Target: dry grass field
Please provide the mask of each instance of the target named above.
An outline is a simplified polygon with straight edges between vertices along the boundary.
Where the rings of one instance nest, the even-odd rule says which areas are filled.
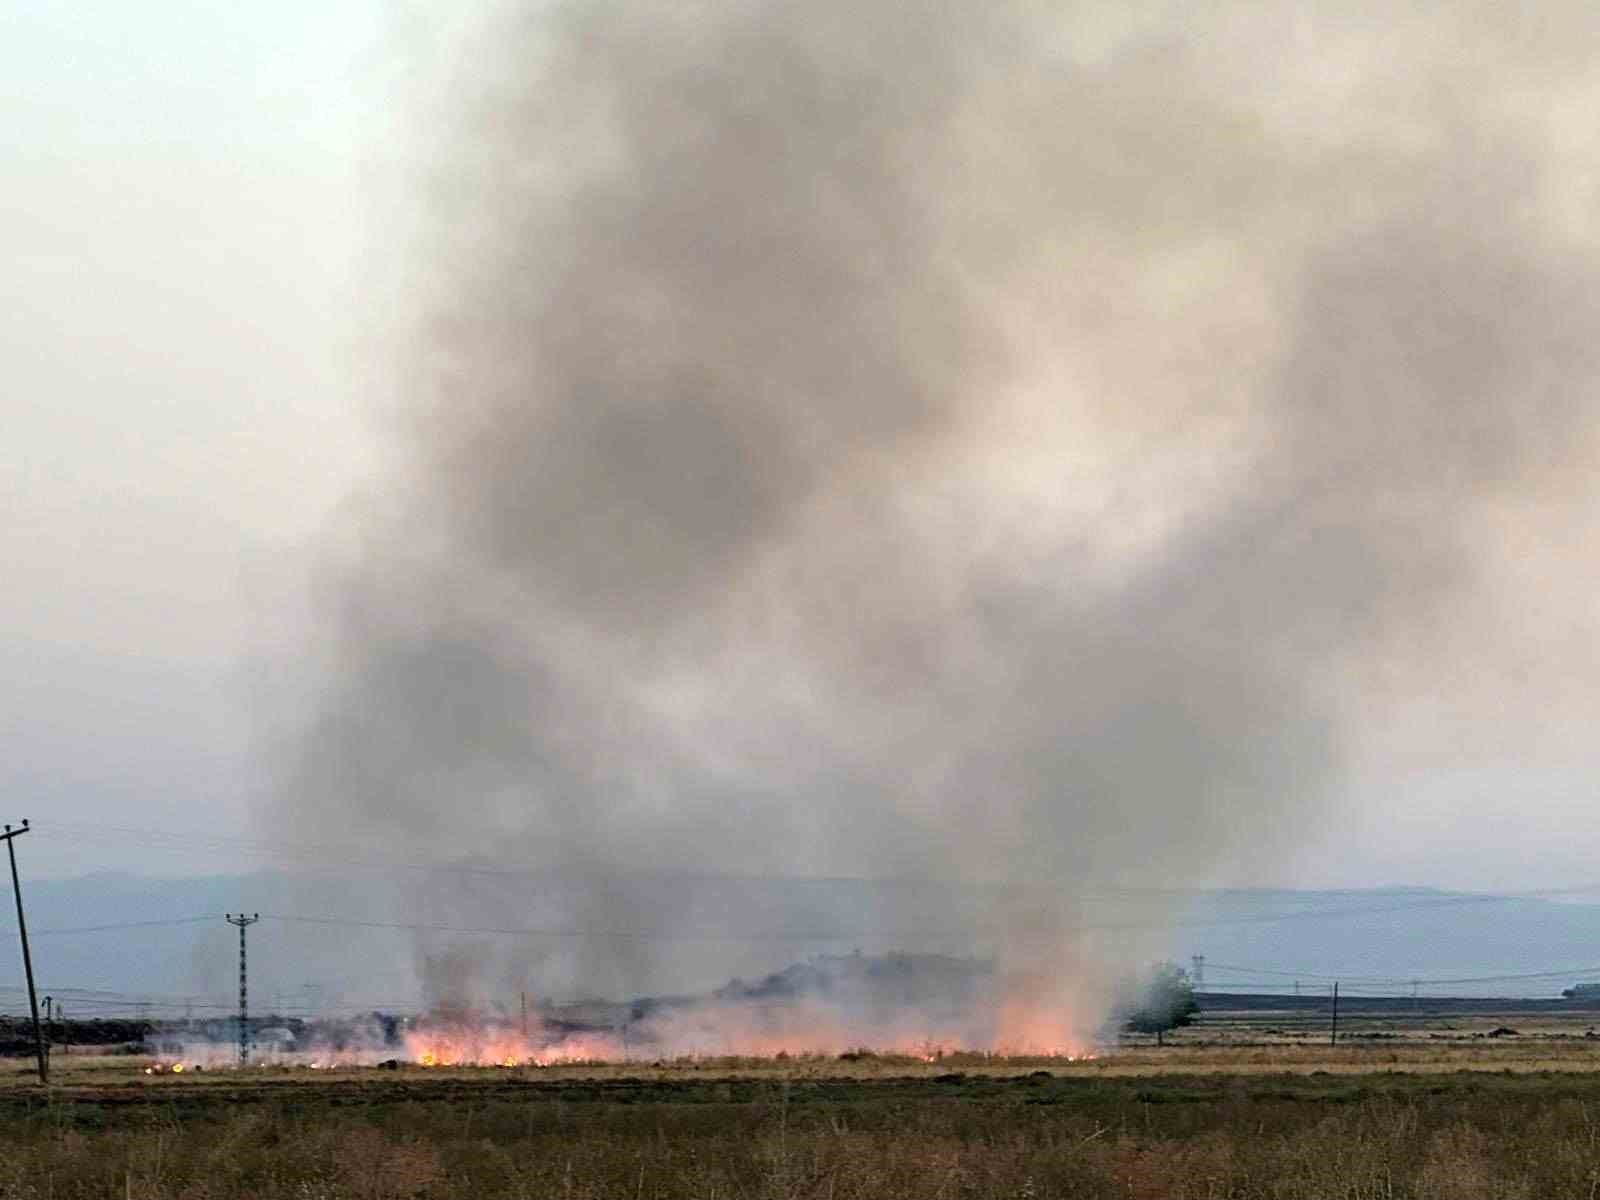
[[[24,1062],[11,1060],[0,1084],[5,1153],[0,1159],[0,1197],[274,1198],[527,1197],[733,1200],[1003,1197],[1373,1199],[1600,1196],[1600,1047],[1568,1029],[1503,1037],[1407,1037],[1333,1047],[1220,1037],[1196,1028],[1168,1047],[1126,1046],[1088,1062],[954,1055],[934,1063],[893,1057],[734,1059],[502,1069],[265,1068],[144,1075],[145,1060],[57,1056],[48,1092],[29,1080]]]

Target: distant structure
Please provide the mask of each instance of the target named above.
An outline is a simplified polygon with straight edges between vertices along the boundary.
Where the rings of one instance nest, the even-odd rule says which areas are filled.
[[[259,913],[247,917],[242,913],[237,916],[226,914],[225,920],[239,929],[239,995],[238,1048],[239,1066],[247,1066],[251,1041],[248,1019],[247,982],[246,929],[259,920]]]

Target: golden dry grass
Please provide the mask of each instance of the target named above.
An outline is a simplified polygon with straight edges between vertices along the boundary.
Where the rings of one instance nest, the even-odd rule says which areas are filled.
[[[41,1090],[18,1060],[0,1080],[0,1200],[87,1197],[157,1200],[295,1200],[559,1197],[563,1200],[877,1200],[898,1197],[1040,1200],[1046,1197],[1205,1200],[1485,1200],[1492,1198],[1600,1197],[1600,1046],[1569,1031],[1494,1040],[1459,1035],[1328,1044],[1255,1041],[1187,1030],[1177,1046],[1128,1046],[1091,1061],[951,1055],[935,1063],[890,1056],[683,1060],[507,1069],[255,1069],[144,1076],[145,1058],[56,1057],[54,1086]]]
[[[58,1084],[47,1093],[14,1072],[0,1091],[6,1152],[0,1159],[0,1200],[88,1196],[183,1200],[514,1197],[800,1200],[910,1197],[985,1200],[1055,1197],[1274,1200],[1462,1200],[1600,1195],[1600,1058],[1585,1041],[1543,1039],[1338,1046],[1206,1045],[1127,1049],[1091,1062],[951,1056],[936,1064],[884,1057],[690,1061],[505,1070],[262,1070],[143,1076],[144,1059],[56,1060]]]
[[[6,1155],[0,1156],[0,1199],[139,1197],[145,1200],[297,1200],[542,1197],[570,1200],[735,1200],[891,1200],[896,1197],[1038,1200],[1048,1197],[1202,1200],[1458,1200],[1593,1196],[1600,1192],[1600,1078],[1587,1075],[1192,1076],[1043,1078],[946,1072],[944,1081],[864,1077],[817,1080],[679,1078],[671,1084],[573,1079],[520,1090],[501,1077],[428,1075],[429,1096],[317,1082],[265,1099],[215,1088],[103,1090],[99,1100],[43,1102],[13,1092],[5,1102]]]
[[[665,1079],[732,1076],[779,1080],[829,1077],[864,1079],[889,1077],[931,1078],[952,1071],[1001,1077],[1041,1069],[1060,1075],[1081,1078],[1208,1074],[1426,1072],[1453,1071],[1582,1073],[1600,1071],[1600,1041],[1560,1034],[1491,1040],[1406,1038],[1390,1041],[1312,1042],[1236,1042],[1191,1038],[1161,1048],[1138,1046],[1109,1049],[1091,1060],[952,1054],[931,1062],[898,1055],[685,1058],[507,1068],[403,1067],[400,1074],[469,1080],[491,1077],[537,1080],[588,1079]],[[241,1071],[226,1067],[172,1074],[144,1075],[151,1058],[120,1056],[57,1056],[51,1062],[53,1084],[70,1091],[110,1084],[172,1090],[236,1084],[244,1080],[316,1083],[339,1079],[377,1079],[389,1074],[368,1066],[316,1070],[294,1065],[272,1065]],[[13,1060],[0,1079],[0,1091],[34,1086],[31,1060]]]

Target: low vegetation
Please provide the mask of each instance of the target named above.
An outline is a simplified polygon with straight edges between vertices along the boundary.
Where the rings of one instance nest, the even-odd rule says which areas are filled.
[[[196,1200],[438,1197],[688,1198],[1014,1198],[1048,1197],[1476,1200],[1491,1197],[1588,1197],[1600,1193],[1600,1074],[1560,1073],[1115,1075],[1093,1071],[1014,1068],[852,1076],[661,1071],[650,1078],[410,1071],[346,1073],[315,1080],[225,1076],[147,1084],[121,1079],[67,1087],[49,1095],[17,1085],[0,1092],[7,1152],[0,1160],[0,1198],[140,1197]]]

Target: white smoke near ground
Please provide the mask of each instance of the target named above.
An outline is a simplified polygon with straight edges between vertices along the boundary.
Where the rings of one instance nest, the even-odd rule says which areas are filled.
[[[333,662],[324,700],[295,751],[271,819],[395,850],[561,867],[559,901],[506,881],[418,890],[413,909],[591,928],[590,938],[498,949],[467,973],[499,995],[549,982],[621,997],[649,986],[661,955],[693,954],[710,977],[718,947],[674,948],[700,879],[728,875],[911,878],[961,885],[923,915],[951,941],[994,956],[1010,987],[992,1022],[1075,1042],[1102,1024],[1125,968],[1162,950],[1159,932],[1095,932],[1083,913],[1099,889],[1227,881],[1244,861],[1291,853],[1331,817],[1374,679],[1427,687],[1442,634],[1510,549],[1484,549],[1517,496],[1574,504],[1593,461],[1599,312],[1593,156],[1580,140],[1600,84],[1590,53],[1600,16],[1575,2],[1544,6],[1536,22],[1479,2],[1404,12],[1372,4],[729,3],[499,4],[446,60],[412,135],[428,198],[398,357],[405,379],[392,469],[339,536],[326,585]],[[617,869],[680,873],[643,905],[614,885]],[[893,934],[884,912],[866,911],[856,928]],[[1152,891],[1141,928],[1171,911]]]
[[[355,1017],[312,1019],[283,1024],[257,1018],[252,1025],[252,1038],[244,1061],[247,1068],[274,1067],[297,1067],[372,1066],[403,1053],[395,1019],[374,1013]],[[155,1029],[146,1035],[145,1048],[150,1059],[146,1074],[181,1073],[198,1070],[233,1070],[241,1067],[236,1025],[227,1021],[228,1028],[198,1029],[187,1022]]]

